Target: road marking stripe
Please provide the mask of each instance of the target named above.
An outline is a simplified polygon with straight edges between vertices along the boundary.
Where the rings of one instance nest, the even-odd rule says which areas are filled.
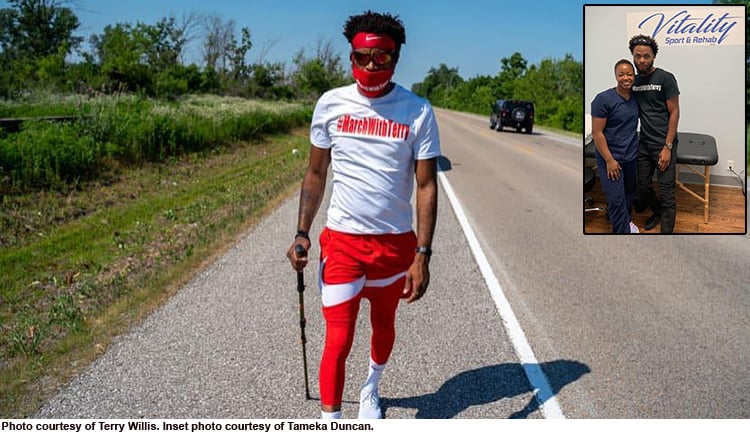
[[[527,377],[533,389],[540,406],[541,412],[545,418],[555,418],[564,419],[565,417],[553,392],[544,374],[506,297],[498,281],[454,192],[444,173],[440,171],[438,175],[440,181],[466,237],[472,252],[489,289],[515,351],[522,364]]]
[[[520,144],[516,144],[515,147],[521,151],[527,154],[531,154],[534,152],[533,148],[527,145]]]

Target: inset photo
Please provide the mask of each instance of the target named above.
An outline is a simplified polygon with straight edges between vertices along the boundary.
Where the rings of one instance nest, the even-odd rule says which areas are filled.
[[[586,234],[747,234],[746,175],[747,171],[746,6],[741,5],[584,5],[584,85],[583,230]]]

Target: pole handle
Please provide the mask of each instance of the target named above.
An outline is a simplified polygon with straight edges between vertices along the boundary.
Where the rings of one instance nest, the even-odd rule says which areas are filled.
[[[307,253],[305,249],[302,245],[295,245],[294,249],[295,249],[296,254],[299,256],[306,256]]]

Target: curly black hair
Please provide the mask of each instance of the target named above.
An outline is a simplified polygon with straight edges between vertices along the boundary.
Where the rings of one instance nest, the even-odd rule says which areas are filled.
[[[640,45],[647,46],[651,47],[655,58],[658,52],[658,45],[656,41],[652,38],[646,35],[641,34],[632,37],[629,42],[629,49],[632,55],[635,46]]]
[[[362,32],[374,33],[387,35],[393,39],[396,44],[396,53],[400,52],[401,45],[405,43],[405,31],[403,23],[398,16],[394,16],[388,13],[377,13],[369,10],[362,14],[350,16],[344,26],[344,30],[343,34],[347,39],[350,44],[356,34]]]

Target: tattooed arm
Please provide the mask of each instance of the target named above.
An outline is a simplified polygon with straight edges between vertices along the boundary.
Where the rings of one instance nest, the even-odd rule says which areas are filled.
[[[300,191],[300,197],[297,229],[307,233],[310,229],[323,199],[326,183],[328,167],[330,163],[330,149],[323,149],[312,145],[308,168],[303,179]],[[308,252],[311,244],[309,239],[297,236],[287,252],[287,256],[290,260],[293,268],[296,270],[302,270],[306,265],[308,260],[307,256],[303,257],[298,257],[294,251],[294,247],[299,244]]]

